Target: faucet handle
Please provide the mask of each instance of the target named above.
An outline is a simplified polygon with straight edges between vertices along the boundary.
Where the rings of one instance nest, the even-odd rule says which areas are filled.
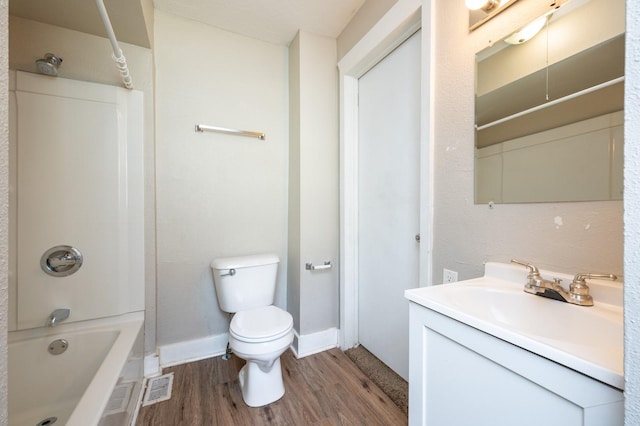
[[[617,276],[613,274],[603,274],[583,273],[579,273],[574,276],[573,282],[575,283],[580,282],[585,282],[586,279],[608,279],[613,281],[617,280]]]
[[[586,282],[586,279],[600,278],[601,279],[609,279],[613,281],[617,280],[617,276],[613,274],[604,274],[582,273],[577,273],[574,277],[572,282],[569,287],[569,293],[572,299],[579,301],[581,305],[588,306],[593,305],[593,299],[589,292],[590,290]]]
[[[538,276],[540,275],[539,270],[535,265],[515,259],[511,259],[511,263],[515,263],[524,266],[528,269],[530,276]]]
[[[577,295],[589,295],[589,288],[586,283],[586,279],[592,279],[596,278],[603,279],[609,279],[613,281],[617,280],[617,276],[613,274],[603,274],[583,273],[579,273],[574,276],[572,283],[571,282],[569,289],[570,293]]]

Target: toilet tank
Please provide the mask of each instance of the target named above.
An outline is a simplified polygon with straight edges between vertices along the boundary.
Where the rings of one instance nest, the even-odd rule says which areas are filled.
[[[264,306],[273,305],[275,294],[277,270],[279,259],[276,254],[262,254],[258,255],[231,257],[214,259],[211,263],[215,288],[220,308],[224,311],[231,313]]]

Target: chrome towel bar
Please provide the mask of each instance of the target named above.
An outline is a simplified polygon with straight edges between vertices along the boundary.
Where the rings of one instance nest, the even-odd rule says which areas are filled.
[[[195,129],[196,132],[201,132],[208,131],[229,134],[237,135],[242,136],[256,137],[260,140],[266,140],[266,134],[261,132],[248,131],[244,130],[240,130],[224,128],[211,126],[206,125],[196,124]]]

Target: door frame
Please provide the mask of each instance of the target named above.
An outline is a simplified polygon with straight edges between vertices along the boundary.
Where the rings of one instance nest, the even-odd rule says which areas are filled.
[[[434,26],[432,20],[433,0],[399,0],[338,64],[339,69],[341,118],[340,123],[340,310],[339,348],[346,349],[358,345],[358,94],[358,79],[422,27],[421,54],[422,59],[421,86],[420,187],[420,222],[421,242],[419,258],[419,287],[431,285],[433,234],[433,159],[432,96],[431,91],[433,75],[432,63],[434,36]]]

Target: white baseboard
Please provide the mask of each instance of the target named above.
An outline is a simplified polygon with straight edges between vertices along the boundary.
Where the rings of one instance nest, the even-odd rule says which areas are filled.
[[[219,335],[209,336],[204,338],[164,345],[158,347],[159,359],[159,363],[162,368],[177,365],[221,355],[225,353],[228,340],[228,334],[224,333]]]
[[[158,346],[158,356],[151,356],[145,357],[145,377],[159,374],[162,368],[178,365],[225,354],[228,340],[228,333],[218,334],[200,339]],[[294,339],[291,348],[297,358],[301,358],[330,349],[338,347],[338,331],[335,327],[322,331],[300,336],[294,329]],[[153,357],[157,360],[154,365]]]
[[[144,361],[144,377],[148,378],[149,377],[153,377],[161,374],[161,371],[159,362],[159,358],[157,354],[145,356]]]
[[[291,348],[297,358],[301,358],[334,348],[338,346],[338,332],[337,328],[331,328],[319,332],[303,335],[299,335],[295,329],[294,332],[294,340],[291,346]]]

